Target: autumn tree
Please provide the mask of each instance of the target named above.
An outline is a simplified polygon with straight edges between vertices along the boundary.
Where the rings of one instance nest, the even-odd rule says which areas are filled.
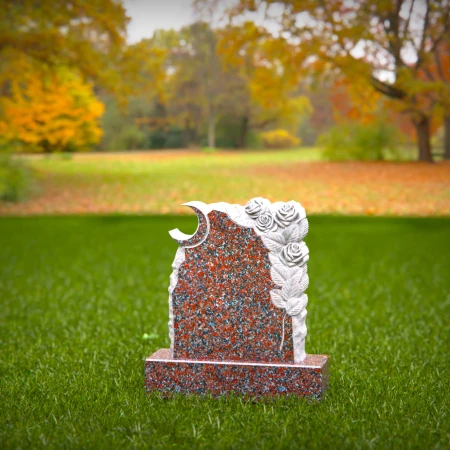
[[[26,56],[35,62],[39,62],[50,67],[62,66],[76,70],[84,79],[94,79],[103,86],[117,91],[121,78],[114,63],[125,42],[127,18],[123,4],[117,0],[72,0],[62,1],[42,0],[38,2],[31,0],[3,0],[0,17],[0,80],[3,84],[3,92],[9,79],[9,63],[20,57]]]
[[[148,125],[152,128],[166,129],[171,126],[179,127],[183,129],[184,142],[186,146],[197,143],[206,119],[206,93],[205,89],[206,83],[203,76],[206,55],[201,52],[202,48],[201,42],[201,34],[194,40],[192,31],[195,26],[189,26],[178,30],[157,30],[152,38],[145,42],[150,48],[159,49],[165,52],[162,74],[165,80],[161,83],[161,89],[150,89],[149,94],[153,94],[154,114],[147,118]],[[142,118],[141,123],[146,121]]]
[[[435,58],[435,62],[436,70],[439,75],[440,82],[445,84],[445,91],[440,98],[444,113],[444,128],[445,132],[444,137],[444,159],[450,159],[450,36],[448,36],[446,40],[444,40],[436,47]]]
[[[37,2],[30,0],[3,0],[0,18],[0,100],[3,107],[0,112],[3,140],[16,139],[29,149],[42,149],[49,151],[84,147],[97,143],[101,133],[97,120],[104,107],[93,97],[93,91],[107,90],[123,100],[137,84],[137,66],[134,48],[125,46],[126,25],[128,21],[122,2],[118,0],[70,0],[62,2],[45,0]]]
[[[199,144],[202,135],[206,134],[209,148],[215,146],[217,127],[231,121],[237,121],[240,130],[233,145],[244,147],[250,130],[263,130],[280,125],[295,131],[300,119],[309,111],[309,102],[305,97],[296,95],[296,83],[290,82],[280,63],[264,66],[264,52],[275,52],[277,47],[271,48],[273,38],[267,33],[254,43],[251,48],[234,46],[230,48],[226,46],[228,33],[259,32],[253,25],[247,24],[241,28],[226,28],[214,30],[205,22],[197,22],[178,31],[172,30],[158,30],[151,39],[142,41],[142,45],[164,53],[163,62],[158,70],[163,80],[158,85],[161,89],[149,86],[149,90],[142,92],[142,96],[153,97],[153,101],[155,114],[137,119],[139,124],[154,127],[158,125],[166,130],[171,126],[178,126],[184,129],[185,144]],[[233,55],[237,52],[241,54],[237,59]],[[245,58],[245,67],[241,64]]]
[[[450,23],[450,0],[388,0],[373,2],[362,0],[347,1],[273,0],[239,0],[234,15],[265,8],[269,18],[271,5],[276,4],[283,6],[283,13],[272,18],[280,31],[280,36],[297,45],[298,51],[292,56],[297,69],[306,68],[320,72],[331,66],[350,78],[354,76],[363,77],[367,86],[396,101],[400,109],[409,115],[416,130],[420,160],[431,161],[430,130],[431,117],[435,110],[435,99],[430,93],[442,90],[442,82],[424,86],[420,80],[419,73],[430,56],[434,54],[440,43],[448,38]]]
[[[214,29],[207,23],[200,21],[179,30],[156,30],[152,38],[143,40],[127,48],[128,68],[133,87],[128,93],[130,104],[139,103],[142,114],[135,108],[127,108],[127,125],[131,131],[128,116],[132,115],[136,126],[143,132],[153,136],[157,133],[164,135],[183,129],[184,145],[200,145],[206,133],[208,147],[215,147],[217,130],[221,126],[219,139],[231,146],[245,146],[249,130],[265,130],[271,127],[279,127],[297,131],[298,122],[310,111],[309,101],[297,93],[297,85],[284,69],[281,61],[270,63],[267,54],[276,54],[278,45],[286,45],[283,41],[275,42],[270,34],[265,33],[250,24],[246,24],[241,27]],[[261,33],[260,38],[250,47],[235,42],[234,47],[226,47],[227,35],[245,33]],[[238,121],[239,137],[223,140],[226,123]],[[239,52],[238,58],[233,57],[233,52]],[[109,132],[106,141],[110,142]],[[143,107],[147,101],[148,107]]]
[[[205,85],[208,117],[208,146],[214,149],[216,141],[216,129],[218,109],[218,97],[221,90],[223,79],[223,72],[220,60],[218,54],[218,44],[217,33],[213,30],[217,13],[221,5],[221,0],[193,0],[192,4],[197,18],[197,24],[194,24],[193,34],[198,37],[202,37],[202,39],[197,38],[198,42],[203,48],[203,52],[207,58],[203,71]],[[206,24],[207,26],[202,26],[199,24]]]
[[[214,148],[216,144],[216,127],[219,105],[219,100],[223,78],[223,74],[217,52],[217,42],[216,33],[205,22],[197,22],[180,30],[178,46],[172,49],[171,59],[174,71],[169,80],[170,98],[169,106],[172,112],[176,116],[182,115],[185,128],[192,126],[195,130],[197,136],[202,121],[206,118],[208,146]]]
[[[17,143],[19,150],[43,152],[66,151],[88,149],[99,141],[101,134],[98,120],[103,112],[103,104],[94,97],[91,86],[81,80],[81,77],[66,69],[39,71],[28,66],[21,68],[26,70],[10,84],[11,95],[0,98],[0,107],[2,114],[0,121],[0,140]]]
[[[298,76],[292,72],[289,62],[289,50],[290,44],[283,40],[275,38],[268,31],[252,22],[247,21],[238,26],[228,26],[218,32],[220,37],[219,50],[223,63],[228,75],[226,81],[227,85],[226,92],[230,93],[223,107],[240,119],[240,125],[241,133],[239,146],[245,145],[246,136],[250,130],[263,130],[273,127],[282,127],[295,132],[301,120],[311,112],[311,106],[307,97],[298,94]]]
[[[392,100],[373,89],[368,89],[364,80],[359,80],[354,77],[350,78],[340,76],[333,79],[328,93],[332,106],[335,123],[348,122],[350,121],[366,125],[378,123],[394,123],[399,132],[398,136],[402,136],[410,142],[413,142],[414,129],[410,121],[403,112],[397,110]],[[436,131],[433,127],[431,131]],[[434,128],[437,124],[433,123]]]
[[[438,114],[442,116],[442,121],[444,129],[444,159],[450,159],[450,36],[447,36],[447,39],[442,39],[436,46],[434,53],[427,56],[426,60],[420,72],[423,88],[427,90],[428,95],[432,96],[438,110]]]

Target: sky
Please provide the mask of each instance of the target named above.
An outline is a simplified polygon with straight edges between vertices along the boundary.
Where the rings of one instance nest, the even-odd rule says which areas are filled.
[[[128,43],[134,43],[143,38],[151,37],[156,29],[168,29],[173,28],[178,29],[193,22],[195,17],[190,0],[125,0],[124,3],[127,13],[131,18],[128,28]]]
[[[192,0],[124,0],[123,3],[126,9],[128,15],[131,19],[128,25],[128,34],[127,39],[128,43],[135,43],[144,38],[151,38],[155,29],[179,29],[198,20],[192,6]],[[253,20],[260,24],[267,26],[269,30],[273,29],[272,24],[265,22],[262,11],[255,13],[247,13],[245,16],[247,20]],[[220,0],[220,5],[215,12],[214,17],[214,21],[222,19],[226,8],[233,4],[235,0]]]

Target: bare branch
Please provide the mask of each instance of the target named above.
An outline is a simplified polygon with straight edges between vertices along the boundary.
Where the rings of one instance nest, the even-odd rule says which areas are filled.
[[[444,27],[441,33],[434,41],[429,51],[427,52],[434,52],[439,44],[444,38],[447,34],[450,29],[450,0],[447,5],[447,11],[445,15],[444,23]]]
[[[371,76],[371,78],[372,86],[379,92],[391,98],[398,99],[403,99],[407,96],[405,92],[397,88],[378,79],[373,76]]]
[[[415,0],[412,0],[411,3],[408,16],[406,21],[405,24],[402,35],[403,39],[405,39],[405,38],[408,33],[410,22],[413,10],[415,4]]]
[[[429,17],[430,9],[429,0],[425,0],[426,7],[426,11],[424,20],[422,36],[421,37],[421,41],[418,52],[415,67],[417,69],[419,68],[423,61],[423,54],[425,46],[426,38],[427,31],[429,22]]]

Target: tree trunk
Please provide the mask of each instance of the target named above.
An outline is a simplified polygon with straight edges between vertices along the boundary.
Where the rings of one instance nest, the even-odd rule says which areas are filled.
[[[214,112],[211,108],[209,115],[208,116],[208,147],[211,148],[215,148],[216,143],[215,134],[215,117]]]
[[[52,152],[52,148],[48,140],[46,139],[45,139],[40,143],[43,150],[46,155],[50,155]]]
[[[444,118],[444,159],[450,159],[450,115],[446,115]]]
[[[198,147],[199,140],[198,129],[197,125],[194,121],[193,127],[191,129],[191,135],[190,133],[191,139],[191,144],[196,147]]]
[[[191,142],[191,132],[189,119],[186,118],[185,121],[183,132],[183,144],[185,148],[189,147],[189,146]]]
[[[431,151],[430,138],[430,119],[426,116],[422,116],[419,120],[415,120],[414,123],[416,130],[418,145],[419,155],[418,157],[419,161],[433,162],[433,159]]]
[[[238,148],[242,148],[245,146],[248,130],[248,126],[249,120],[247,116],[243,117],[242,122],[238,143]]]

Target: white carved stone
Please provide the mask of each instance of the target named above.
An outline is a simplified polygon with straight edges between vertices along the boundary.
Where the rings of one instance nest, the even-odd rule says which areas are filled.
[[[173,313],[172,294],[178,282],[178,272],[181,265],[185,260],[185,247],[180,246],[177,250],[174,260],[172,264],[172,273],[170,277],[170,284],[168,289],[169,293],[169,321],[168,325],[169,329],[170,349],[171,356],[173,353],[174,336],[173,319]]]
[[[294,363],[301,363],[305,358],[305,340],[307,333],[305,321],[307,313],[306,308],[308,301],[308,296],[304,293],[308,286],[309,280],[306,263],[309,259],[309,250],[303,240],[308,232],[309,225],[304,208],[297,202],[293,201],[272,203],[266,199],[258,197],[251,200],[244,206],[221,202],[207,205],[202,202],[195,201],[184,204],[193,209],[202,221],[202,229],[200,223],[196,233],[190,236],[182,233],[177,229],[170,232],[171,236],[180,243],[172,268],[173,272],[170,278],[169,297],[170,316],[169,321],[169,334],[171,341],[171,352],[173,348],[174,331],[173,327],[172,294],[178,280],[178,269],[185,259],[184,248],[194,247],[205,241],[209,232],[209,226],[208,213],[214,210],[226,213],[229,218],[240,226],[251,228],[260,236],[265,247],[270,251],[269,258],[271,265],[271,275],[273,282],[279,287],[270,291],[271,301],[276,307],[285,310],[282,327],[284,332],[284,321],[287,315],[291,317],[292,324],[294,355]],[[199,240],[195,240],[196,234],[202,233]],[[279,346],[283,346],[284,336],[283,331],[283,340]]]

